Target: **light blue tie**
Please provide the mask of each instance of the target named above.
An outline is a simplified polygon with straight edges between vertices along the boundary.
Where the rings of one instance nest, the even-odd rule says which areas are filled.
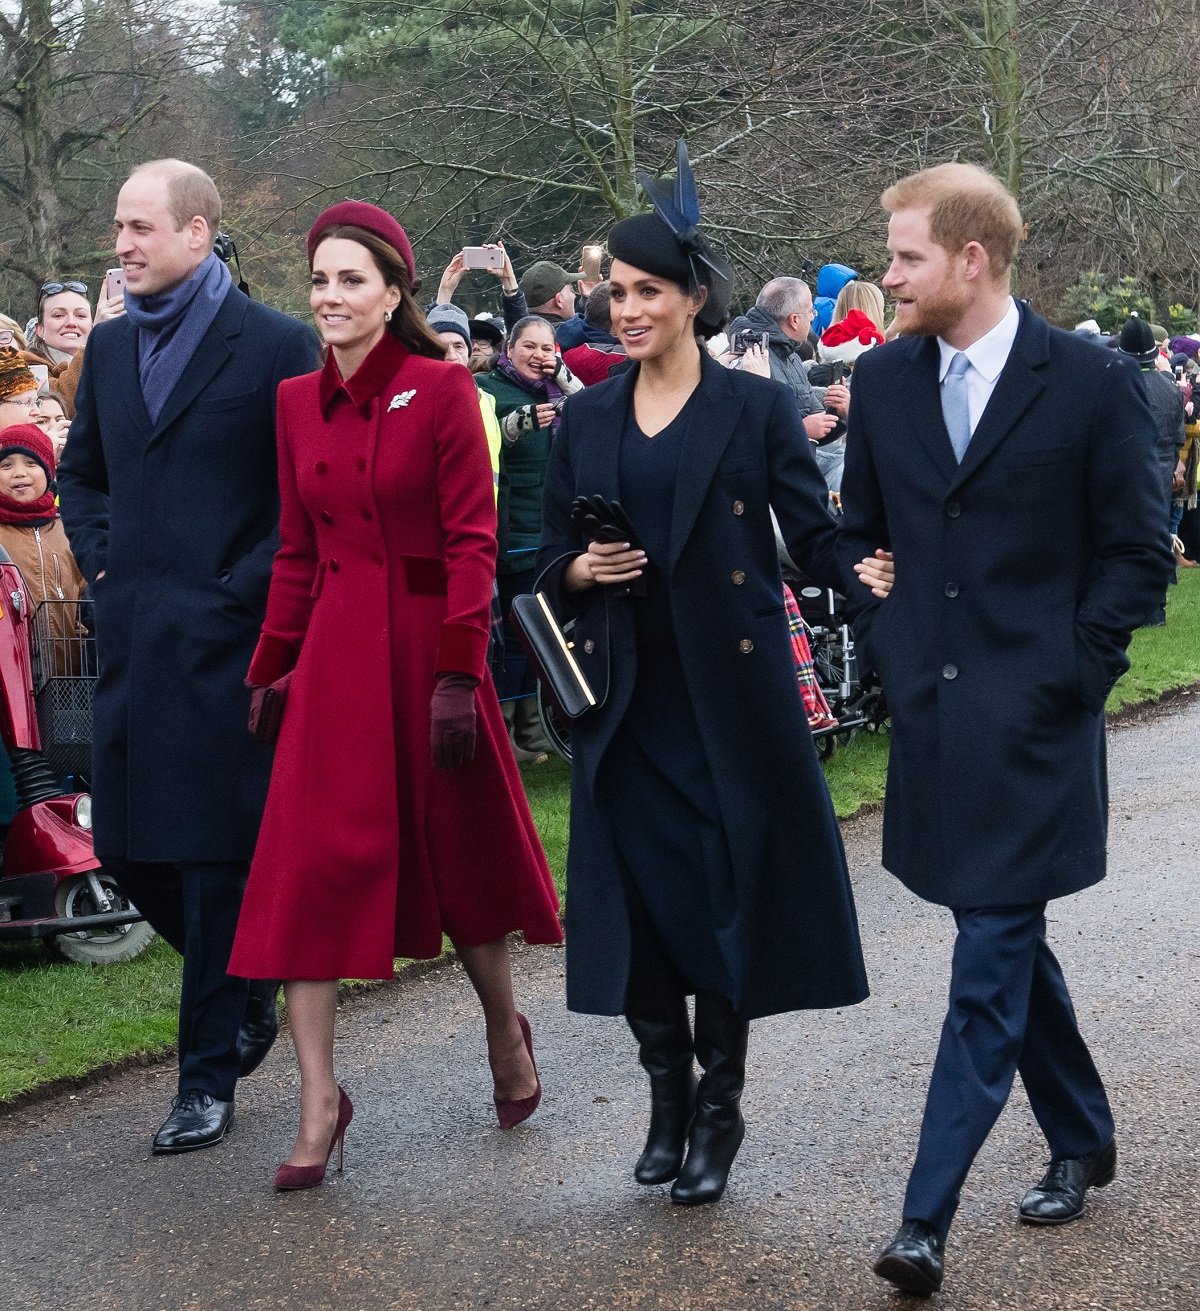
[[[941,402],[945,424],[957,459],[960,464],[971,439],[971,431],[966,376],[971,364],[965,353],[957,352],[952,358],[941,389]]]

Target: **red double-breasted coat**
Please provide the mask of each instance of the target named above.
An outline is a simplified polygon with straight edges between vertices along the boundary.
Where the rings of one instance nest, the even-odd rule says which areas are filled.
[[[264,628],[248,677],[263,686],[293,670],[264,816],[229,969],[238,976],[311,979],[391,977],[394,956],[426,958],[440,953],[443,931],[459,945],[476,946],[520,929],[532,944],[561,941],[555,889],[528,809],[486,663],[497,526],[490,463],[473,380],[464,367],[410,354],[388,334],[346,383],[330,355],[324,370],[282,383],[277,406],[281,523]],[[430,702],[437,672],[476,675],[477,744],[473,761],[454,771],[436,770],[430,758]]]

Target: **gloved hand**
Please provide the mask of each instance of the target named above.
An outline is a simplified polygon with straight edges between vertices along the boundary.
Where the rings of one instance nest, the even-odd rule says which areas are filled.
[[[572,502],[572,520],[581,531],[586,541],[596,540],[604,542],[628,541],[632,547],[641,547],[634,527],[619,502],[610,501],[598,494],[589,498],[580,496]]]
[[[431,740],[432,762],[437,769],[455,770],[473,759],[476,739],[476,714],[474,692],[479,683],[478,679],[465,673],[449,672],[438,675],[431,701]]]
[[[564,395],[571,395],[583,389],[584,384],[571,371],[561,356],[557,356],[555,366],[551,376]]]

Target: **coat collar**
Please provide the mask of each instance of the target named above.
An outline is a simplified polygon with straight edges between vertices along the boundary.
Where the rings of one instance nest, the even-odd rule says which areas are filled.
[[[213,322],[168,398],[156,421],[152,421],[145,406],[139,375],[136,330],[124,315],[101,326],[107,334],[124,333],[123,344],[112,352],[123,374],[121,390],[127,401],[131,419],[148,441],[159,436],[186,411],[232,354],[234,343],[241,332],[249,299],[235,287],[230,287]]]
[[[390,332],[385,330],[384,335],[349,379],[343,379],[339,370],[332,350],[328,351],[319,382],[319,400],[322,412],[326,418],[337,395],[345,394],[365,418],[369,411],[371,402],[378,398],[389,385],[410,353]]]
[[[1027,302],[1017,301],[1021,320],[1009,357],[1000,374],[961,464],[956,461],[942,413],[939,385],[940,352],[936,337],[902,338],[907,347],[908,388],[900,408],[907,413],[912,431],[932,462],[951,488],[957,487],[976,470],[1019,423],[1046,385],[1039,371],[1049,361],[1049,333],[1046,323],[1030,309]]]

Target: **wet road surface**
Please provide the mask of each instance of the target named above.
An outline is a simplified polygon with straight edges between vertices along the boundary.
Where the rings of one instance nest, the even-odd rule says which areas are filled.
[[[845,830],[873,995],[859,1008],[779,1017],[754,1024],[745,1110],[749,1131],[722,1204],[692,1209],[672,1206],[665,1188],[639,1189],[630,1176],[646,1128],[647,1092],[622,1020],[571,1015],[563,1008],[563,953],[525,950],[515,958],[521,1004],[531,1019],[547,1098],[528,1124],[506,1135],[495,1128],[480,1017],[458,966],[425,971],[342,1007],[339,1075],[356,1103],[344,1171],[313,1192],[273,1195],[269,1178],[290,1147],[298,1085],[286,1040],[240,1089],[235,1131],[218,1147],[181,1157],[152,1158],[148,1146],[174,1091],[171,1065],[131,1071],[0,1118],[0,1311],[54,1308],[351,1311],[470,1308],[869,1311],[914,1306],[869,1273],[874,1252],[894,1231],[944,1004],[953,927],[948,913],[917,901],[878,866],[879,818],[866,817]],[[1200,828],[1200,707],[1183,698],[1172,712],[1111,731],[1112,807],[1110,878],[1093,890],[1051,905],[1052,938],[1114,1104],[1121,1158],[1115,1183],[1091,1194],[1088,1215],[1063,1229],[1030,1229],[1015,1222],[1016,1202],[1044,1167],[1044,1147],[1019,1087],[972,1173],[947,1250],[947,1284],[931,1305],[951,1311],[1200,1311],[1200,902],[1195,885]]]

